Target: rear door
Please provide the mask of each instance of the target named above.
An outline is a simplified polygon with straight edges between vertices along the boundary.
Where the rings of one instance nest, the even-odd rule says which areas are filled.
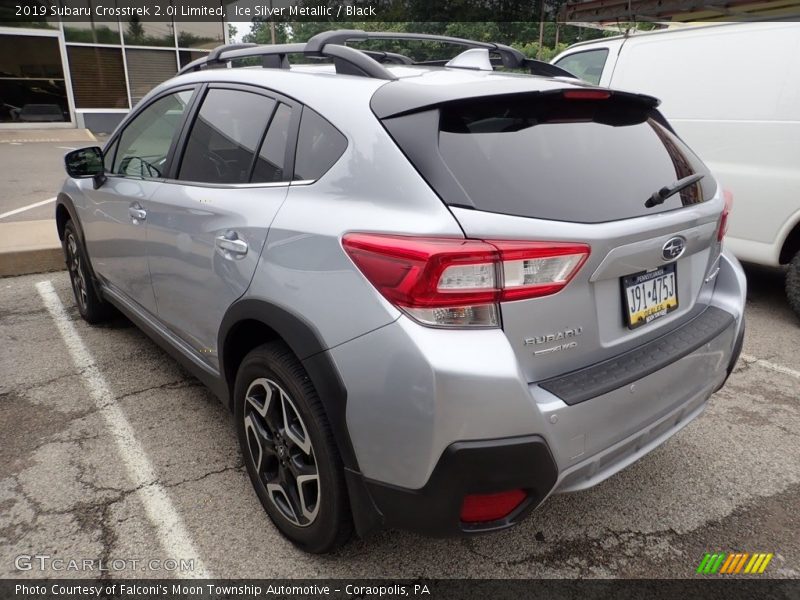
[[[468,238],[589,244],[590,256],[564,289],[551,295],[502,303],[502,326],[530,382],[600,361],[668,332],[693,316],[708,300],[713,264],[719,253],[717,232],[722,203],[712,176],[686,145],[675,135],[647,99],[595,90],[573,90],[452,102],[435,109],[387,120],[387,127],[451,209]],[[650,207],[646,201],[663,187],[702,176],[700,180]],[[515,278],[535,281],[547,263],[530,260],[516,266]],[[404,133],[431,131],[425,142]],[[437,148],[435,155],[421,149],[420,143]]]
[[[245,292],[253,275],[272,220],[286,197],[291,177],[299,108],[289,100],[257,88],[216,84],[205,89],[197,111],[184,136],[182,155],[177,159],[170,179],[152,197],[148,214],[149,265],[158,306],[159,319],[174,333],[183,339],[210,365],[217,367],[216,337],[223,315],[229,306]]]

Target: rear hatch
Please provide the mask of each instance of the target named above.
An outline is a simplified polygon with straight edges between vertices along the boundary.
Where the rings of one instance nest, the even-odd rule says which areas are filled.
[[[536,381],[604,360],[664,334],[692,318],[707,304],[713,285],[712,277],[720,249],[718,230],[723,203],[714,180],[697,156],[674,134],[649,97],[588,88],[567,89],[452,100],[382,119],[386,128],[426,180],[450,208],[469,239],[586,243],[591,250],[587,260],[573,273],[562,274],[570,283],[555,293],[501,303],[502,326],[529,381]],[[533,259],[515,267],[534,278],[540,265]]]

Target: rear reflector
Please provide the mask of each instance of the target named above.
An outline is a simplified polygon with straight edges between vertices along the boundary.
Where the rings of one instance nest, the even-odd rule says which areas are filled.
[[[585,90],[581,89],[575,89],[573,90],[567,90],[563,91],[562,95],[564,99],[581,100],[604,100],[610,98],[611,94],[609,91],[601,90],[595,90],[589,89]]]
[[[468,495],[464,498],[461,510],[461,521],[467,523],[476,523],[496,521],[507,516],[519,506],[525,499],[527,495],[521,488],[500,493]]]
[[[499,302],[546,296],[558,292],[566,286],[589,256],[589,245],[557,242],[501,241],[414,237],[359,233],[350,233],[343,237],[343,247],[361,272],[386,299],[423,324],[448,327],[495,327],[499,325]]]
[[[720,243],[726,234],[728,229],[729,216],[733,203],[733,194],[728,190],[723,190],[724,202],[724,207],[720,218],[717,238]]]

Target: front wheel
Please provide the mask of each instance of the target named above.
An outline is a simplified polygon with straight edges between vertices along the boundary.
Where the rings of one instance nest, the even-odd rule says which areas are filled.
[[[342,463],[320,400],[304,368],[289,349],[283,343],[269,343],[256,348],[245,357],[238,371],[235,386],[235,414],[237,433],[248,474],[263,507],[281,533],[302,549],[314,553],[329,552],[345,542],[350,536],[352,528]]]
[[[62,245],[74,295],[79,312],[82,318],[90,324],[100,323],[108,319],[113,312],[110,305],[98,296],[92,283],[92,278],[87,256],[74,225],[70,219],[65,225]]]
[[[794,256],[789,265],[786,277],[785,288],[788,301],[790,306],[800,319],[800,250]]]

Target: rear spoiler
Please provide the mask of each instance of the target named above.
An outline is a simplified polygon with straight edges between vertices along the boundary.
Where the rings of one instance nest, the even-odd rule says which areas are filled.
[[[479,79],[447,85],[421,85],[413,81],[414,78],[396,80],[380,87],[374,94],[370,103],[371,109],[379,119],[384,119],[424,110],[440,105],[463,100],[479,100],[483,98],[491,98],[499,100],[510,96],[527,95],[544,97],[561,95],[568,99],[571,95],[575,98],[615,99],[644,105],[649,108],[659,107],[660,100],[650,95],[615,90],[577,83],[572,79],[555,77],[547,80],[536,80],[538,89],[531,89],[531,80],[526,78],[499,79],[491,82],[491,93],[487,94],[487,81]]]

